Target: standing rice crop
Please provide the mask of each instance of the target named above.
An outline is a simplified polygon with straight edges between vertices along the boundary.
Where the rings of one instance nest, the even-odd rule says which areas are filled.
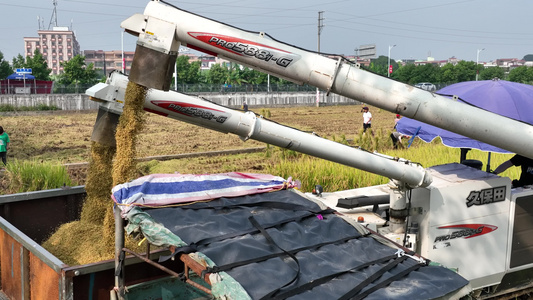
[[[59,163],[38,161],[34,160],[14,160],[6,165],[6,173],[7,179],[10,183],[7,193],[8,194],[59,188],[65,186],[71,186],[72,182],[65,167]]]

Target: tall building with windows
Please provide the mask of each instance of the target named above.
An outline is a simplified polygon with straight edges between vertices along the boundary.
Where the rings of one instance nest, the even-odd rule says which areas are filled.
[[[56,75],[61,73],[63,69],[60,64],[60,63],[68,60],[81,53],[79,44],[73,31],[72,31],[67,27],[53,27],[53,30],[38,30],[38,37],[24,37],[25,49],[25,56],[33,57],[35,49],[38,49],[43,55],[48,65],[48,67],[52,69],[52,74]]]
[[[93,62],[94,68],[98,74],[107,76],[111,72],[116,70],[119,71],[123,71],[122,66],[125,65],[124,72],[125,74],[129,74],[129,73],[133,59],[134,53],[133,51],[125,51],[123,54],[121,50],[102,51],[104,50],[84,50],[83,55],[85,56],[85,60],[86,66]]]

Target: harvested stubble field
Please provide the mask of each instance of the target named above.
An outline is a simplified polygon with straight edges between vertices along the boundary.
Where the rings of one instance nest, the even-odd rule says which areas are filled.
[[[459,161],[459,149],[444,147],[438,140],[428,145],[417,139],[410,149],[393,150],[389,135],[394,125],[394,114],[371,106],[370,110],[373,115],[373,135],[362,136],[362,114],[360,105],[348,106],[261,108],[251,108],[254,112],[278,123],[304,131],[313,132],[323,137],[372,151],[376,150],[387,155],[402,157],[420,163],[425,167]],[[53,112],[4,114],[1,118],[0,124],[10,135],[12,144],[7,159],[42,161],[76,165],[68,168],[70,176],[76,184],[85,184],[87,167],[82,163],[89,161],[91,143],[90,139],[97,111],[86,112]],[[307,183],[307,189],[318,181],[313,176],[325,177],[323,173],[317,175],[310,173],[310,169],[315,169],[316,161],[299,160],[289,151],[276,155],[271,155],[275,151],[281,152],[278,148],[270,147],[265,151],[254,153],[227,155],[205,155],[171,160],[160,163],[154,160],[138,163],[139,176],[151,173],[187,173],[200,174],[238,171],[243,172],[268,173],[285,177],[292,176]],[[225,134],[146,112],[146,126],[137,138],[137,158],[148,158],[154,156],[166,156],[265,147],[268,145],[251,140],[244,142],[234,134]],[[354,182],[336,179],[332,189],[345,189],[384,183],[387,179],[366,172],[348,171],[339,167],[325,166],[338,177],[343,176]],[[505,160],[509,158],[509,154],[493,154],[491,165],[493,169]],[[487,153],[473,149],[468,155],[468,159],[477,159],[486,162]],[[516,179],[519,175],[519,168],[511,168],[502,175]],[[8,182],[0,179],[0,187],[10,186]],[[355,177],[354,173],[367,173],[359,177]]]
[[[63,164],[81,163],[89,160],[91,143],[90,139],[97,111],[73,112],[32,112],[5,114],[1,117],[0,125],[10,134],[11,145],[8,155],[8,160],[56,161]],[[153,114],[146,113],[146,126],[139,136],[137,150],[139,158],[167,155],[260,147],[264,148],[265,144],[251,140],[244,142],[233,134],[225,134]],[[270,120],[305,131],[314,132],[323,137],[339,140],[342,136],[349,140],[359,135],[362,128],[361,105],[347,106],[265,108],[252,108],[255,113],[267,115]],[[264,165],[268,164],[264,156],[242,155],[230,162],[228,159],[208,158],[185,162],[188,170],[174,170],[174,172],[183,172],[212,173],[234,171],[256,172],[264,169]],[[373,117],[373,128],[391,131],[393,124],[394,114],[370,106]],[[72,174],[83,182],[84,174]]]

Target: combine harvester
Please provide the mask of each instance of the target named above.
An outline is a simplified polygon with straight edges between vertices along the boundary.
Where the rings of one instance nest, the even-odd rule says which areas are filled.
[[[156,242],[159,237],[150,235],[151,228],[137,227],[155,245],[170,247],[175,255],[199,275],[201,283],[191,281],[186,271],[187,281],[203,291],[221,298],[310,299],[457,299],[461,297],[483,299],[512,297],[528,293],[533,286],[533,242],[528,236],[533,229],[533,191],[530,187],[512,188],[510,179],[457,163],[436,166],[425,169],[406,160],[360,150],[271,122],[251,112],[243,113],[194,97],[168,91],[179,45],[211,54],[301,84],[307,84],[363,102],[529,157],[533,159],[533,127],[366,71],[340,57],[336,60],[279,42],[265,34],[246,31],[184,11],[162,1],[150,1],[143,14],[135,14],[120,25],[128,32],[138,36],[137,47],[129,79],[120,73],[112,73],[106,82],[95,85],[86,92],[92,99],[102,103],[92,139],[101,143],[114,143],[110,134],[122,110],[128,80],[148,88],[144,110],[225,133],[233,133],[245,140],[252,139],[340,163],[390,178],[389,184],[335,192],[301,193],[293,190],[282,206],[270,195],[275,194],[285,200],[285,191],[262,194],[256,191],[231,194],[244,203],[267,202],[281,215],[292,220],[299,217],[284,215],[286,211],[310,213],[316,219],[334,222],[340,217],[343,225],[332,225],[333,231],[320,231],[326,239],[335,234],[337,242],[320,240],[314,245],[302,245],[301,253],[289,241],[293,239],[305,243],[316,236],[303,235],[314,226],[301,221],[303,227],[285,228],[283,222],[257,208],[262,219],[247,218],[230,230],[224,229],[233,222],[202,212],[201,205],[162,214],[166,208],[147,210],[154,227],[163,224],[179,238]],[[128,193],[142,185],[163,188],[157,175],[115,187],[114,198],[129,226],[133,226],[136,202]],[[343,234],[358,236],[357,241],[380,241],[356,246],[361,251],[347,253],[336,248],[322,254],[323,261],[314,261],[316,269],[311,270],[304,250],[340,244]],[[218,223],[213,228],[232,240],[242,238],[244,246],[232,244],[219,245],[228,241],[199,230],[214,220]],[[221,192],[211,205],[229,210],[237,206]],[[117,298],[128,295],[120,274],[116,282]],[[143,205],[162,206],[147,193],[141,195]],[[366,262],[347,270],[331,267],[338,263],[348,266],[358,259]],[[388,265],[379,259],[389,260],[391,252],[406,260]],[[283,264],[261,265],[268,257],[282,257]],[[231,232],[249,227],[246,232],[255,234],[251,240]],[[245,248],[257,240],[267,240],[265,248]],[[183,179],[170,176],[164,181],[203,181],[200,177]],[[273,184],[264,189],[280,188],[279,178],[267,177]],[[250,176],[247,180],[253,185],[267,178]],[[239,175],[227,174],[226,180],[244,181]],[[366,255],[383,251],[384,257],[370,259]],[[118,237],[117,252],[131,252],[123,247]],[[232,216],[254,214],[249,211],[230,212]],[[326,257],[337,256],[337,262],[329,262]],[[437,262],[444,267],[432,266],[429,261]],[[117,216],[119,232],[122,218]],[[243,260],[248,256],[249,270]],[[345,223],[351,228],[343,233]],[[205,182],[218,179],[206,177]],[[240,260],[231,262],[229,256]],[[378,213],[385,208],[386,215]]]

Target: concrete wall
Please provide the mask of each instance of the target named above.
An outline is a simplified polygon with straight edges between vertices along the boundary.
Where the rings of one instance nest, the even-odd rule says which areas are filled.
[[[311,106],[316,105],[316,92],[308,93],[298,92],[294,93],[286,92],[280,93],[238,93],[212,94],[199,95],[203,98],[224,106],[235,107],[240,107],[245,100],[250,107],[258,106],[262,107],[291,106]],[[330,105],[342,105],[359,104],[360,102],[335,94],[331,94],[327,97],[325,92],[321,92],[319,96],[319,102],[321,106]]]
[[[0,95],[0,105],[11,105],[15,107],[23,107],[21,106],[32,107],[42,105],[55,106],[63,110],[77,110],[75,111],[97,109],[98,105],[95,101],[90,101],[87,95],[83,94],[33,94],[27,95],[11,94],[9,95]]]
[[[224,106],[239,108],[245,100],[250,107],[302,106],[311,106],[316,105],[316,92],[308,93],[297,92],[295,93],[284,92],[282,93],[234,93],[212,94],[203,94],[199,96],[205,99]],[[40,105],[55,106],[63,110],[77,110],[75,111],[97,109],[98,105],[96,102],[89,100],[88,96],[84,94],[41,94],[19,95],[15,94],[13,95],[0,95],[0,105],[11,105],[15,107],[19,107],[24,106],[31,107]],[[321,106],[332,105],[343,105],[358,104],[359,102],[334,94],[327,96],[325,92],[321,92],[319,98],[319,102]]]

